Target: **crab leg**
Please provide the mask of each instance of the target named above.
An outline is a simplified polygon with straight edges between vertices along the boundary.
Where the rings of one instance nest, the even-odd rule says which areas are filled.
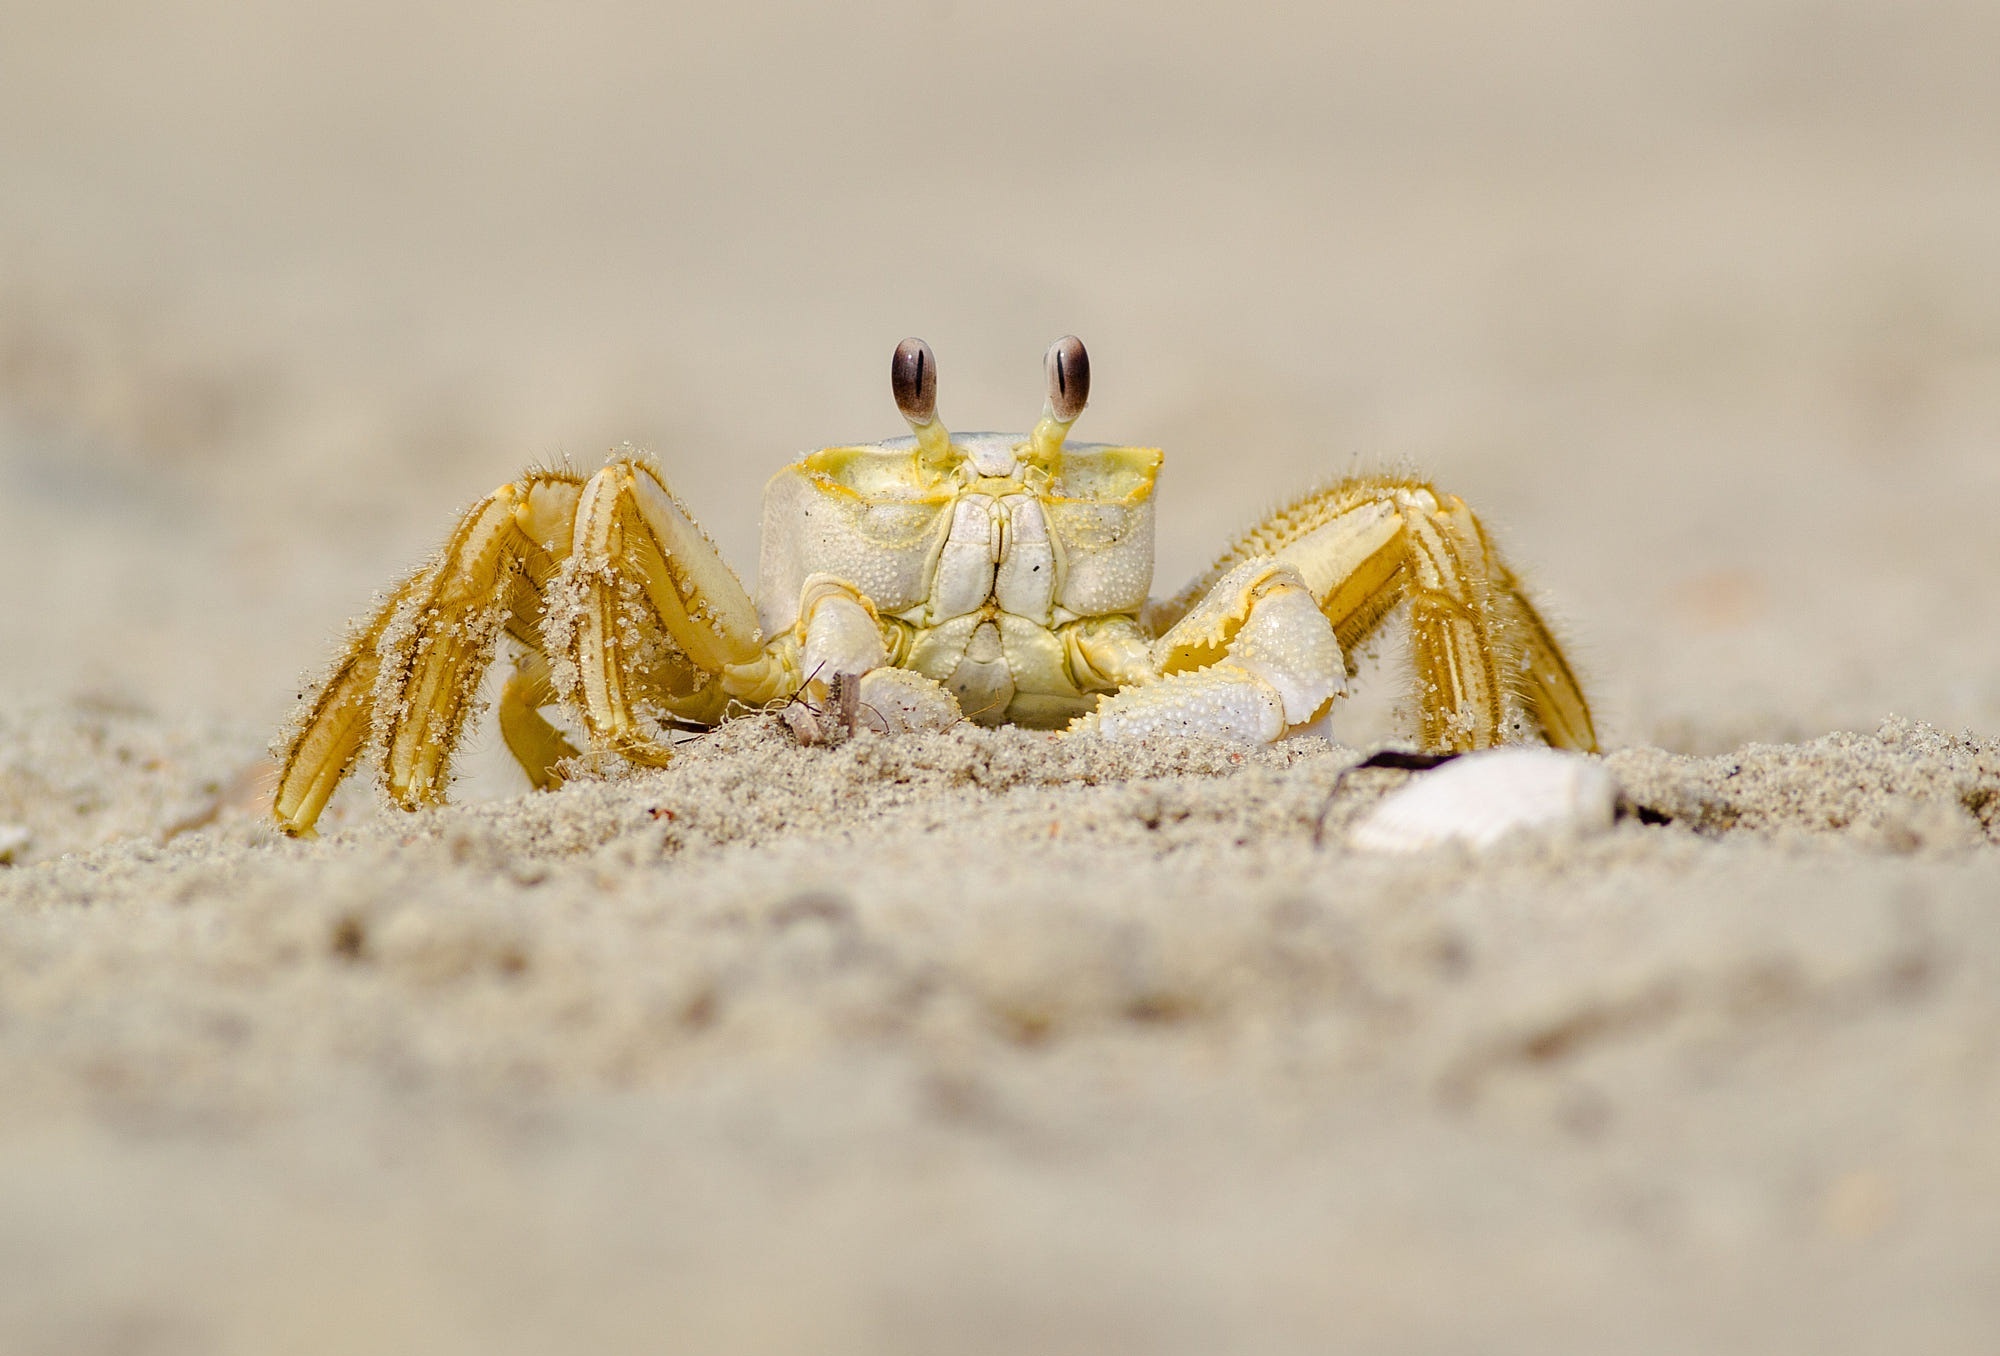
[[[577,510],[573,552],[562,584],[563,602],[552,610],[548,631],[550,645],[572,661],[557,672],[557,683],[577,700],[594,745],[648,765],[664,764],[670,748],[649,734],[634,711],[635,697],[662,698],[677,688],[685,690],[693,707],[705,713],[717,703],[707,689],[718,677],[727,679],[728,694],[759,700],[763,665],[755,612],[747,592],[707,538],[649,465],[623,458],[604,467],[586,483]],[[634,694],[629,684],[650,671],[665,674],[659,687]],[[656,637],[666,640],[669,653],[657,655]]]
[[[1408,543],[1403,589],[1411,601],[1411,655],[1416,674],[1421,738],[1427,748],[1449,750],[1483,749],[1503,742],[1516,711],[1534,733],[1556,747],[1594,752],[1598,746],[1588,704],[1552,633],[1463,501],[1420,486],[1396,496]],[[1394,579],[1362,606],[1378,624],[1394,598]]]
[[[391,619],[403,610],[412,594],[430,578],[435,566],[428,563],[397,587],[365,626],[353,630],[337,664],[312,694],[283,744],[281,777],[273,802],[273,813],[284,833],[307,836],[333,792],[351,769],[371,731],[374,690],[379,672],[378,644]]]
[[[456,529],[425,586],[415,590],[393,617],[379,642],[382,665],[373,700],[382,734],[384,787],[390,799],[405,810],[440,802],[449,774],[449,763],[506,620],[523,544],[514,517],[520,494],[508,484],[470,511]]]
[[[371,734],[380,741],[385,792],[401,808],[412,809],[441,801],[450,761],[503,625],[524,630],[519,609],[536,605],[535,574],[547,574],[552,552],[564,551],[577,487],[574,477],[540,472],[499,488],[464,514],[441,552],[411,575],[351,637],[336,667],[310,698],[304,718],[286,745],[273,814],[287,834],[308,834],[338,784],[349,772]]]
[[[1591,714],[1579,682],[1548,625],[1532,605],[1516,577],[1494,557],[1494,598],[1503,633],[1512,634],[1521,648],[1517,669],[1521,686],[1520,697],[1554,747],[1590,752],[1598,747]]]
[[[1403,514],[1408,551],[1406,592],[1410,601],[1411,659],[1416,678],[1421,740],[1426,748],[1456,750],[1487,748],[1500,743],[1504,712],[1484,547],[1476,524],[1462,502],[1453,499],[1434,512],[1416,511]]]
[[[1407,602],[1421,741],[1430,750],[1467,750],[1492,746],[1507,738],[1516,713],[1538,735],[1558,747],[1595,750],[1596,738],[1587,702],[1553,635],[1464,502],[1418,482],[1381,477],[1352,480],[1303,498],[1246,533],[1215,567],[1161,611],[1160,620],[1174,623],[1154,648],[1166,680],[1108,699],[1099,711],[1116,711],[1183,673],[1204,672],[1234,655],[1228,619],[1241,614],[1245,583],[1271,564],[1293,569],[1332,627],[1342,654],[1364,642],[1399,603]]]
[[[571,742],[542,715],[539,709],[557,700],[546,657],[538,650],[525,651],[504,686],[498,704],[498,724],[505,744],[537,790],[549,790],[562,785],[564,777],[554,769],[557,762],[578,756]]]

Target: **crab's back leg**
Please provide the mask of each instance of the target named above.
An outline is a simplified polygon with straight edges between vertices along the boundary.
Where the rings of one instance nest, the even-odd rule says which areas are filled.
[[[547,628],[548,646],[569,661],[557,669],[557,682],[580,709],[594,745],[646,764],[663,764],[671,751],[647,731],[634,710],[641,698],[709,720],[720,708],[719,693],[762,701],[763,654],[753,604],[737,577],[650,465],[622,458],[605,466],[585,484],[576,514],[573,550]]]
[[[549,790],[561,785],[564,778],[555,768],[559,762],[577,756],[577,751],[566,737],[539,713],[541,708],[557,701],[546,658],[539,650],[525,650],[503,688],[498,705],[498,724],[505,744],[537,790]]]
[[[273,814],[282,830],[291,835],[309,835],[324,806],[353,766],[372,730],[373,695],[380,667],[377,647],[392,618],[402,612],[413,593],[426,586],[436,567],[434,560],[422,567],[391,592],[365,624],[354,628],[330,673],[304,698],[305,704],[282,745],[280,779],[273,801]]]
[[[537,472],[498,489],[464,514],[440,553],[411,575],[349,639],[340,659],[308,700],[303,717],[286,745],[273,814],[285,833],[307,834],[371,735],[380,741],[385,789],[396,805],[413,809],[442,800],[450,762],[501,629],[524,606],[518,590],[535,599],[535,576],[548,574],[554,555],[567,551],[568,526],[578,487],[574,476]]]
[[[1537,611],[1514,574],[1496,560],[1494,602],[1503,619],[1502,632],[1512,637],[1520,648],[1515,669],[1522,701],[1539,723],[1550,744],[1555,747],[1590,752],[1599,748],[1593,718],[1581,685],[1551,628]]]
[[[1416,680],[1420,735],[1425,748],[1468,751],[1500,744],[1505,714],[1501,680],[1502,658],[1496,641],[1490,578],[1477,525],[1460,500],[1447,500],[1435,510],[1412,496],[1402,506],[1408,552],[1406,591],[1410,602],[1410,654]]]
[[[1463,500],[1423,487],[1400,491],[1397,501],[1409,542],[1407,587],[1411,604],[1411,656],[1416,675],[1421,738],[1429,749],[1462,750],[1490,747],[1517,733],[1508,724],[1516,710],[1532,729],[1522,732],[1558,747],[1595,752],[1598,744],[1587,700],[1554,635]]]

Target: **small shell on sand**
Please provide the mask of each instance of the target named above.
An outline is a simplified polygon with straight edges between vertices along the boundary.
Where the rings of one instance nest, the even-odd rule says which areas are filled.
[[[1582,837],[1608,829],[1613,822],[1617,792],[1615,780],[1598,759],[1540,747],[1511,747],[1470,754],[1419,776],[1378,803],[1348,834],[1350,846],[1370,851],[1415,852],[1453,842],[1486,849],[1516,830],[1532,830],[1567,837]]]
[[[10,864],[31,845],[33,838],[32,832],[24,826],[11,824],[0,824],[0,865]]]

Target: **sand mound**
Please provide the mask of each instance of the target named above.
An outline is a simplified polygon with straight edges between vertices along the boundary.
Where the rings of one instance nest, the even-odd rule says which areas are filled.
[[[1409,773],[1349,770],[1359,754],[1311,739],[1253,752],[1205,743],[1123,747],[1003,729],[796,748],[772,718],[741,720],[691,744],[667,770],[406,816],[352,798],[319,842],[287,842],[263,825],[231,770],[257,755],[245,735],[172,729],[136,713],[61,708],[22,716],[0,747],[0,797],[35,834],[28,861],[0,874],[0,1072],[15,1124],[38,1127],[0,1169],[0,1245],[35,1260],[36,1296],[0,1316],[25,1341],[89,1332],[102,1267],[147,1278],[138,1324],[196,1339],[296,1331],[272,1304],[316,1290],[315,1259],[337,1255],[351,1310],[324,1334],[414,1330],[390,1315],[399,1236],[424,1259],[422,1314],[444,1348],[524,1349],[584,1332],[612,1341],[673,1319],[709,1342],[762,1344],[812,1331],[840,1350],[949,1331],[955,1349],[1001,1350],[1093,1332],[1153,1350],[1204,1350],[1242,1305],[1275,1350],[1328,1330],[1444,1341],[1475,1313],[1486,1332],[1591,1331],[1649,1305],[1688,1325],[1730,1303],[1729,1339],[1867,1350],[1890,1297],[1924,1286],[1939,1334],[1966,1333],[1995,1316],[1981,1270],[2000,1240],[1990,1200],[2000,1001],[2000,919],[1990,907],[1989,809],[2000,790],[2000,746],[1911,724],[1698,760],[1637,748],[1610,756],[1630,811],[1604,838],[1390,860],[1347,851],[1341,827]],[[581,1317],[514,1291],[546,1228],[562,1231]],[[177,1247],[119,1224],[134,1208],[175,1218]],[[961,1316],[999,1306],[1008,1320],[969,1340]]]

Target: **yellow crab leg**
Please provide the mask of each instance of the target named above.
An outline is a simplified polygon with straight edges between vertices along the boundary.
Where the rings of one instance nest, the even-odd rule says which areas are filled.
[[[542,715],[539,710],[557,700],[545,655],[534,649],[523,654],[502,690],[498,706],[498,722],[504,742],[537,790],[548,790],[560,786],[564,779],[554,765],[578,754],[571,742]]]
[[[1483,718],[1486,700],[1496,701],[1503,684],[1552,746],[1590,752],[1598,748],[1592,717],[1581,687],[1548,626],[1527,597],[1517,577],[1498,557],[1479,522],[1462,500],[1452,496],[1432,496],[1439,506],[1433,520],[1445,525],[1455,547],[1454,557],[1466,579],[1454,601],[1475,604],[1478,627],[1457,626],[1451,633],[1451,682],[1476,665],[1481,685],[1479,712]],[[1455,731],[1468,725],[1463,705],[1441,718]],[[1491,738],[1471,747],[1488,747],[1500,739],[1497,723]],[[1433,712],[1424,703],[1427,738]],[[1476,660],[1461,659],[1476,644]]]
[[[1512,572],[1500,565],[1494,580],[1494,603],[1503,620],[1502,627],[1520,645],[1520,659],[1516,667],[1520,678],[1519,696],[1554,747],[1593,753],[1599,747],[1592,717],[1579,682],[1548,625],[1530,602]]]
[[[1469,750],[1491,747],[1501,742],[1502,698],[1495,647],[1490,632],[1483,549],[1462,503],[1453,500],[1436,512],[1406,512],[1410,604],[1411,658],[1416,677],[1421,739],[1426,749]]]
[[[642,623],[655,624],[694,668],[709,676],[755,664],[761,650],[755,612],[747,593],[712,544],[648,465],[624,458],[604,467],[585,485],[577,511],[572,566],[576,591],[565,633],[575,666],[576,696],[594,743],[646,764],[664,764],[670,751],[647,733],[634,712],[628,681],[641,671]]]
[[[386,627],[381,642],[382,668],[373,698],[382,735],[384,785],[390,800],[406,810],[440,802],[448,779],[450,756],[458,743],[509,610],[515,574],[527,544],[514,521],[520,492],[510,483],[466,513],[447,544],[427,588],[415,591]]]
[[[500,488],[465,513],[441,552],[405,580],[350,639],[336,667],[311,695],[306,711],[286,745],[273,813],[281,829],[292,835],[308,835],[334,790],[351,769],[371,733],[381,740],[385,789],[394,803],[410,809],[442,800],[451,750],[456,746],[501,627],[510,622],[517,633],[532,629],[525,614],[539,607],[535,576],[547,577],[554,557],[567,551],[569,524],[578,489],[575,476],[539,471]]]
[[[273,801],[273,813],[281,829],[291,836],[310,836],[323,808],[356,761],[371,729],[373,710],[372,694],[379,674],[378,644],[391,619],[403,609],[414,592],[425,585],[436,568],[434,561],[419,569],[394,590],[366,625],[353,631],[335,667],[308,699],[302,717],[296,721],[282,747],[280,780]]]
[[[1510,699],[1553,745],[1589,751],[1598,747],[1587,701],[1556,640],[1463,501],[1415,480],[1365,476],[1307,495],[1245,533],[1210,571],[1155,614],[1155,625],[1173,624],[1167,636],[1178,641],[1200,632],[1203,643],[1183,653],[1163,655],[1166,670],[1212,661],[1225,638],[1207,635],[1199,620],[1228,605],[1210,594],[1247,561],[1264,558],[1296,567],[1329,619],[1344,652],[1352,653],[1401,602],[1409,602],[1412,661],[1418,685],[1419,735],[1426,747],[1441,750],[1483,749],[1503,740]]]

